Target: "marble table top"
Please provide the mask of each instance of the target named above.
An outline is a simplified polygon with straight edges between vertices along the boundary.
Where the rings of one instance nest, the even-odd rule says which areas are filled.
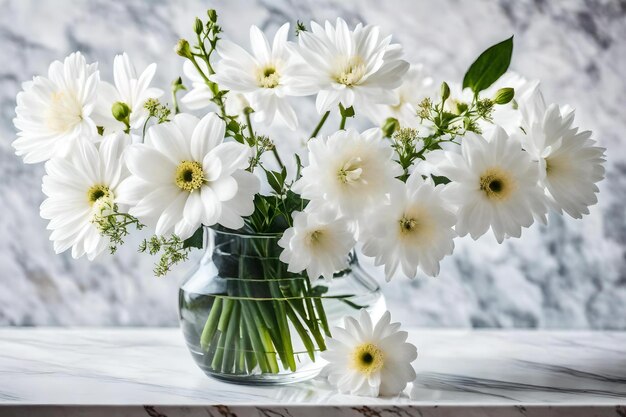
[[[259,387],[231,385],[208,378],[197,368],[186,349],[179,329],[123,328],[110,329],[0,328],[0,416],[77,416],[87,409],[91,410],[89,415],[162,416],[274,416],[319,415],[320,407],[327,409],[326,416],[341,415],[391,416],[510,415],[626,416],[626,332],[555,331],[443,330],[409,329],[410,339],[418,347],[419,357],[414,364],[418,378],[402,395],[392,398],[372,398],[343,395],[334,391],[321,379],[279,387]]]

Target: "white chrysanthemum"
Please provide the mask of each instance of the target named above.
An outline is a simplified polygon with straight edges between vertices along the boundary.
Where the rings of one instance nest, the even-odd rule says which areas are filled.
[[[178,114],[169,122],[152,126],[147,132],[145,144],[136,144],[129,147],[126,153],[126,163],[132,175],[120,185],[119,200],[132,206],[129,213],[155,229],[156,235],[174,233],[183,239],[190,237],[201,224],[209,226],[218,223],[227,228],[238,229],[244,226],[243,217],[251,214],[254,209],[253,199],[259,188],[258,178],[246,170],[249,163],[250,150],[247,146],[234,142],[224,142],[225,124],[215,113],[209,113],[201,120],[189,114]]]
[[[564,211],[574,218],[581,218],[583,214],[589,214],[588,207],[597,203],[598,186],[595,184],[604,178],[605,149],[597,146],[595,141],[591,139],[591,131],[579,132],[578,128],[573,126],[574,111],[554,104],[547,107],[540,91],[536,88],[526,99],[520,102],[520,109],[524,118],[523,127],[525,133],[516,135],[521,141],[524,148],[539,164],[539,173],[541,184],[545,186],[550,206],[560,213]]]
[[[42,218],[50,220],[48,227],[52,232],[50,238],[54,243],[55,252],[60,253],[72,247],[72,257],[78,258],[86,254],[91,261],[109,245],[108,239],[102,237],[99,230],[93,221],[108,207],[112,208],[117,201],[118,187],[127,174],[122,158],[123,151],[130,143],[130,137],[121,133],[107,136],[101,142],[98,150],[93,140],[82,137],[77,138],[70,152],[63,157],[54,157],[45,164],[46,174],[43,178],[43,192],[48,197],[39,208]]]
[[[31,81],[23,84],[23,90],[17,96],[16,118],[12,121],[18,130],[18,137],[13,143],[17,155],[22,156],[25,163],[35,163],[42,162],[66,152],[73,139],[79,136],[93,137],[97,134],[96,126],[90,116],[96,104],[99,76],[96,63],[88,64],[78,51],[67,56],[63,62],[55,61],[49,66],[48,77],[37,76]]]
[[[287,38],[290,24],[286,23],[275,34],[272,47],[259,27],[254,26],[250,27],[250,40],[252,51],[252,55],[239,46],[226,40],[222,40],[219,45],[217,51],[221,58],[215,67],[215,74],[209,78],[219,84],[222,89],[226,89],[233,93],[245,93],[254,111],[255,120],[269,125],[273,122],[277,114],[291,129],[297,128],[297,117],[287,98],[290,93],[290,82],[293,71],[287,46]]]
[[[144,107],[145,102],[151,98],[157,99],[163,95],[163,90],[149,86],[156,72],[156,63],[150,64],[139,76],[127,53],[114,57],[114,85],[107,82],[101,82],[99,86],[97,106],[94,118],[97,124],[105,129],[105,132],[123,131],[127,128],[124,123],[115,119],[112,112],[113,105],[118,102],[126,104],[130,110],[129,123],[131,129],[141,128],[148,116],[148,111]]]
[[[458,207],[456,231],[460,237],[469,233],[475,240],[491,228],[498,242],[502,242],[505,237],[521,237],[521,227],[528,227],[533,224],[535,217],[545,222],[546,206],[542,188],[538,184],[537,164],[531,160],[527,152],[523,151],[519,142],[510,138],[502,128],[496,127],[489,141],[477,134],[467,133],[462,142],[462,155],[454,152],[434,151],[427,158],[435,167],[435,173],[446,177],[452,181],[447,185],[444,196],[451,202]]]
[[[448,208],[441,195],[444,186],[435,186],[429,181],[424,181],[419,173],[413,173],[404,185],[399,179],[396,184],[390,191],[390,202],[372,211],[364,223],[359,240],[363,242],[363,253],[367,256],[375,257],[375,265],[385,265],[386,280],[391,280],[399,266],[405,276],[412,278],[416,276],[418,267],[427,275],[436,276],[439,272],[439,263],[444,256],[451,254],[454,248],[453,240],[456,234],[453,228],[456,222],[456,217]]]
[[[403,174],[400,166],[392,160],[394,152],[387,141],[383,141],[381,130],[374,128],[361,133],[351,129],[338,131],[326,139],[316,138],[308,141],[309,165],[302,170],[302,176],[294,186],[294,191],[299,192],[303,198],[311,200],[311,207],[328,206],[345,215],[352,215],[362,213],[364,209],[380,203],[385,197],[395,177]]]
[[[415,128],[419,127],[420,123],[417,113],[419,103],[425,98],[433,95],[435,91],[433,79],[425,73],[422,65],[412,65],[404,77],[401,85],[393,91],[394,99],[391,104],[366,104],[363,108],[365,114],[372,122],[378,125],[383,125],[387,118],[394,118],[398,120],[401,126]]]
[[[329,362],[324,370],[328,372],[328,379],[330,383],[337,387],[340,392],[356,395],[377,396],[381,395],[386,396],[397,395],[403,391],[408,383],[416,378],[416,374],[411,364],[417,357],[417,348],[412,344],[407,342],[408,335],[406,331],[399,331],[400,323],[391,323],[391,316],[389,312],[385,312],[380,320],[374,325],[370,316],[366,310],[361,310],[359,321],[347,316],[344,320],[344,328],[332,328],[333,337],[327,340],[328,349],[320,355]]]
[[[356,243],[347,221],[343,219],[336,219],[336,213],[328,210],[323,210],[318,212],[293,212],[293,226],[286,230],[277,244],[284,249],[280,256],[281,261],[288,264],[288,271],[296,273],[306,270],[309,278],[312,282],[320,277],[331,280],[334,273],[348,267],[348,255]]]
[[[316,108],[320,114],[335,107],[340,103],[346,108],[354,105],[358,107],[361,103],[386,104],[393,104],[397,97],[393,90],[401,85],[403,77],[409,68],[409,64],[402,59],[402,47],[397,44],[390,44],[391,36],[381,37],[379,27],[359,24],[351,31],[344,20],[338,18],[335,26],[327,21],[324,28],[315,22],[311,22],[311,32],[300,32],[298,50],[302,59],[295,76],[292,90],[297,94],[304,95],[317,94]]]

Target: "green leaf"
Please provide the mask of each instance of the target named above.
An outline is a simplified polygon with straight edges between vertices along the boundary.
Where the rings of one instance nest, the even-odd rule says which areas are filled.
[[[348,118],[353,117],[355,116],[355,112],[353,106],[351,106],[347,108],[344,108],[340,103],[340,113],[342,117]]]
[[[471,88],[476,94],[492,85],[497,80],[506,72],[510,64],[513,47],[513,35],[511,37],[501,42],[490,47],[481,54],[468,69],[463,80],[463,88]]]
[[[269,171],[266,171],[266,176],[269,184],[274,191],[278,194],[282,194],[283,185],[284,181],[280,172],[272,171],[267,170]]]
[[[450,181],[447,177],[443,176],[439,176],[433,175],[431,173],[431,176],[435,185],[443,184],[447,184],[451,182]]]
[[[194,233],[194,234],[183,242],[183,248],[187,248],[191,247],[201,249],[203,246],[203,236],[204,230],[203,226],[200,226]]]

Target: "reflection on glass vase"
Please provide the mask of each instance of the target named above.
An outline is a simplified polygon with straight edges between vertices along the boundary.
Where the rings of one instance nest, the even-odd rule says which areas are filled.
[[[278,260],[282,249],[277,245],[280,235],[246,235],[208,229],[207,233],[206,252],[199,264],[181,285],[179,293],[179,313],[182,330],[188,347],[197,364],[207,375],[233,382],[255,384],[283,384],[311,378],[317,375],[324,364],[318,353],[326,348],[324,340],[345,315],[354,315],[357,309],[365,308],[378,317],[385,309],[385,302],[377,284],[361,267],[355,254],[350,254],[349,268],[337,272],[333,281],[318,280],[311,284],[305,273],[295,274],[287,271],[287,265]]]

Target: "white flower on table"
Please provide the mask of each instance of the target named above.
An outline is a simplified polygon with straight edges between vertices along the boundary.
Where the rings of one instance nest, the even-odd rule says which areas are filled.
[[[80,137],[76,139],[75,144],[65,157],[54,157],[45,164],[46,174],[43,178],[42,189],[47,198],[40,207],[41,217],[49,220],[48,229],[52,231],[50,238],[54,243],[55,252],[60,253],[72,247],[72,257],[78,258],[86,254],[91,261],[109,245],[109,240],[101,236],[100,231],[94,222],[97,216],[103,215],[103,210],[110,210],[118,200],[118,191],[120,183],[128,174],[123,163],[122,154],[130,142],[130,136],[120,133],[107,136],[101,141],[98,148],[92,139]]]
[[[127,106],[129,111],[129,128],[134,129],[141,128],[148,116],[148,110],[143,107],[148,99],[158,99],[163,95],[163,91],[149,85],[154,77],[157,67],[155,63],[150,64],[139,76],[127,53],[114,57],[114,85],[104,81],[100,83],[98,90],[98,98],[96,110],[94,117],[98,126],[102,126],[105,132],[123,131],[127,128],[125,124],[114,117],[112,107],[117,103],[122,103]]]
[[[592,140],[590,131],[579,132],[578,128],[573,126],[574,110],[553,104],[546,106],[541,91],[537,88],[519,103],[523,119],[524,132],[514,136],[522,142],[523,148],[538,162],[540,182],[545,188],[549,206],[559,213],[565,212],[574,218],[582,218],[582,214],[589,214],[589,206],[596,204],[599,190],[596,183],[604,178],[605,148],[596,146],[596,142]]]
[[[384,104],[393,104],[397,98],[393,90],[401,85],[403,77],[409,68],[409,64],[401,59],[403,52],[400,44],[391,44],[391,36],[382,38],[379,26],[357,24],[352,32],[343,19],[338,18],[334,26],[326,20],[324,27],[315,22],[311,22],[311,32],[300,32],[298,52],[302,58],[295,71],[293,93],[300,95],[317,94],[316,107],[320,114],[335,107],[340,103],[346,108],[353,106],[357,107],[363,103]]]
[[[74,139],[80,136],[97,138],[96,125],[92,119],[92,113],[96,105],[99,76],[96,63],[87,64],[80,52],[75,52],[66,57],[63,62],[55,61],[49,66],[48,77],[38,76],[23,84],[23,90],[17,96],[16,118],[12,121],[18,130],[18,137],[12,144],[18,156],[22,156],[25,163],[34,163],[43,162],[55,156],[62,156],[72,145]]]
[[[302,170],[302,176],[294,185],[293,190],[300,193],[303,198],[310,200],[311,210],[325,205],[345,215],[359,215],[368,207],[378,204],[385,199],[394,178],[402,174],[401,167],[392,160],[394,152],[388,142],[383,140],[381,130],[374,128],[361,133],[351,129],[338,131],[326,139],[316,138],[308,141],[309,165]]]
[[[129,213],[155,229],[157,235],[165,235],[173,232],[182,239],[189,238],[200,225],[210,226],[218,223],[230,229],[238,229],[244,226],[243,217],[251,214],[254,210],[254,196],[259,190],[260,185],[257,177],[245,169],[249,166],[250,148],[236,142],[224,142],[225,124],[215,113],[209,113],[201,120],[191,115],[181,113],[175,116],[172,121],[152,126],[147,132],[145,144],[136,144],[129,147],[126,153],[126,163],[132,175],[120,185],[119,200],[131,206]]]
[[[238,93],[245,94],[255,112],[254,117],[256,121],[269,125],[273,123],[276,115],[280,117],[290,129],[296,129],[298,123],[296,114],[288,101],[288,97],[291,93],[293,69],[287,45],[287,40],[289,29],[288,23],[280,27],[275,35],[272,46],[258,27],[254,26],[250,27],[250,41],[252,49],[252,55],[239,46],[227,40],[220,41],[217,51],[221,59],[215,66],[215,73],[209,79],[219,84],[220,88],[229,90],[229,95]]]
[[[456,230],[459,236],[471,235],[475,239],[483,235],[491,228],[498,242],[501,243],[505,237],[520,237],[522,227],[528,227],[533,224],[535,217],[545,223],[545,215],[547,211],[544,193],[538,182],[537,164],[531,160],[527,152],[523,151],[519,142],[510,138],[502,128],[496,127],[489,141],[475,133],[467,133],[461,142],[461,154],[450,151],[432,151],[426,160],[434,166],[435,173],[446,177],[452,181],[446,185],[444,197],[458,208]]]
[[[288,264],[288,271],[296,273],[306,270],[309,278],[312,282],[320,277],[332,279],[334,273],[348,267],[348,256],[355,244],[355,240],[349,224],[345,219],[337,219],[335,212],[328,210],[312,212],[293,212],[293,227],[288,228],[278,242],[279,247],[284,248],[280,256],[281,261]]]
[[[385,312],[380,320],[374,325],[368,312],[362,309],[358,321],[351,317],[344,317],[344,328],[335,327],[331,330],[334,337],[327,339],[327,350],[320,355],[329,362],[324,370],[328,373],[328,379],[340,392],[366,396],[386,396],[397,395],[403,391],[408,383],[416,378],[416,374],[411,364],[417,357],[417,348],[412,344],[407,342],[408,335],[406,331],[399,331],[400,323],[391,323],[391,316],[389,312]]]
[[[384,265],[387,280],[391,279],[399,267],[406,277],[414,278],[417,274],[418,268],[430,276],[436,276],[439,272],[439,263],[444,256],[452,254],[454,247],[453,240],[456,234],[453,228],[456,222],[456,217],[441,196],[444,186],[434,186],[431,181],[424,181],[419,173],[415,172],[410,176],[405,184],[398,180],[391,191],[389,204],[372,211],[364,222],[359,240],[363,242],[363,255],[375,257],[375,265]]]

